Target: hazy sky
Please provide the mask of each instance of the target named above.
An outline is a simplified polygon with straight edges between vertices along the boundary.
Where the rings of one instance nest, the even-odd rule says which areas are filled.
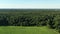
[[[60,8],[60,0],[0,0],[0,8]]]

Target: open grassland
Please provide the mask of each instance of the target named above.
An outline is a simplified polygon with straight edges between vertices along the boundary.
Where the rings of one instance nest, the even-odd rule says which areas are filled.
[[[15,26],[0,26],[0,34],[59,34],[56,30],[52,29],[50,29],[44,26],[42,27],[27,27]]]

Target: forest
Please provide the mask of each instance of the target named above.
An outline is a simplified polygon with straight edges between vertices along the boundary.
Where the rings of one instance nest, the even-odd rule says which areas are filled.
[[[0,26],[38,26],[36,27],[43,26],[48,26],[49,28],[58,30],[59,34],[60,32],[60,10],[58,9],[0,9]]]

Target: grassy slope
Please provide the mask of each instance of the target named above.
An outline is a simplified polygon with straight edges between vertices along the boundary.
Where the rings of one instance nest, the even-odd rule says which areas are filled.
[[[23,27],[15,26],[17,27],[13,26],[7,26],[9,27],[5,26],[7,27],[1,26],[0,27],[0,34],[57,34],[59,33],[55,31],[55,30],[47,28],[48,27]]]

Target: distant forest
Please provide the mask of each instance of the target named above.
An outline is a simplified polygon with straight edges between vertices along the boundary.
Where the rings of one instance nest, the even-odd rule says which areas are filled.
[[[49,28],[58,30],[60,33],[60,9],[0,9],[0,26],[48,26]]]
[[[60,9],[0,9],[1,12],[10,12],[8,11],[12,12],[16,12],[17,11],[18,12],[23,11],[21,12],[28,11],[60,11]]]

